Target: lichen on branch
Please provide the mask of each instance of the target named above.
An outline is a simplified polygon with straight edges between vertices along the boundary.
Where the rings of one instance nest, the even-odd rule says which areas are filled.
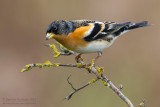
[[[104,73],[104,68],[102,67],[96,67],[95,64],[95,60],[93,59],[91,63],[92,64],[85,64],[82,59],[81,57],[78,57],[78,62],[75,64],[70,64],[54,63],[50,62],[49,60],[43,63],[39,63],[31,64],[26,65],[21,71],[22,72],[28,71],[35,67],[41,68],[48,67],[70,67],[81,68],[85,69],[90,73],[94,74],[96,77],[97,78],[93,79],[86,84],[79,88],[74,88],[72,84],[69,80],[70,76],[69,76],[67,80],[70,85],[74,91],[70,93],[67,97],[64,98],[69,100],[73,95],[74,94],[80,90],[90,85],[91,84],[95,83],[98,80],[102,80],[103,84],[108,87],[112,90],[130,107],[134,107],[131,101],[121,92],[122,86],[122,84],[118,89],[105,75],[104,77],[103,71]],[[50,45],[51,44],[45,45],[49,47],[53,50],[53,54],[55,58],[60,56],[63,55],[72,55],[77,56],[79,55],[78,54],[72,51],[67,49],[61,45],[61,44],[57,42],[57,43],[60,48],[60,50],[63,52],[59,52],[55,45],[54,44]],[[142,105],[145,105],[144,102],[140,104],[141,106],[142,107]]]

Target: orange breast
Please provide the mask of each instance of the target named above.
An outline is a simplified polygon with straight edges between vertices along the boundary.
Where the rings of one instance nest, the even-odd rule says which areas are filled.
[[[74,51],[78,46],[82,47],[86,47],[88,44],[89,43],[82,38],[86,35],[87,31],[88,31],[94,26],[91,24],[87,26],[83,26],[78,28],[73,32],[68,34],[70,35],[55,35],[54,38],[56,40],[64,46],[69,49]]]

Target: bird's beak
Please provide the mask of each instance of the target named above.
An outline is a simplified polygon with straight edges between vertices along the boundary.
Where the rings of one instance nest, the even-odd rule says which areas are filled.
[[[55,34],[51,33],[47,33],[46,38],[46,40],[48,40],[54,37]]]

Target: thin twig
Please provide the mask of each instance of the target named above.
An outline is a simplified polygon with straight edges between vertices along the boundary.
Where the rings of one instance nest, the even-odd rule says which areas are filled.
[[[120,90],[124,89],[123,88],[122,84],[120,84],[119,87]]]
[[[74,94],[80,90],[88,86],[89,84],[87,82],[87,84],[77,89],[72,92],[66,97],[64,98],[68,100],[72,97],[73,93]]]
[[[76,89],[76,87],[75,89],[73,85],[69,80],[71,76],[71,74],[67,79],[67,81],[74,91],[72,92],[67,96],[64,98],[68,100],[72,98],[70,97],[74,96],[72,95],[84,88],[97,81],[99,79],[94,79],[81,87]]]
[[[66,52],[68,53],[62,52],[61,51],[60,55],[64,55],[68,56],[72,54],[73,53]]]
[[[72,88],[72,89],[76,90],[76,88],[74,88],[74,87],[70,81],[69,80],[71,76],[71,74],[67,79],[67,81],[70,85]]]
[[[77,65],[75,64],[59,64],[59,66],[70,67],[77,67]]]
[[[143,100],[142,101],[139,105],[141,107],[146,107],[145,104],[145,99]]]

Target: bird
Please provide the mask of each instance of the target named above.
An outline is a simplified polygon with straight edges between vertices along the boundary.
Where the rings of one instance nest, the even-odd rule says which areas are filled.
[[[113,44],[116,39],[125,33],[131,30],[142,27],[149,26],[148,21],[143,21],[136,23],[128,22],[118,23],[114,22],[110,22],[106,21],[106,22],[101,21],[87,20],[74,20],[70,21],[64,20],[56,20],[49,24],[49,25],[46,31],[46,40],[48,40],[52,38],[59,42],[61,44],[66,48],[77,53],[79,53],[78,54],[77,58],[81,57],[82,54],[89,53],[98,53],[98,56],[94,59],[97,60],[102,54],[102,50],[109,47]]]

